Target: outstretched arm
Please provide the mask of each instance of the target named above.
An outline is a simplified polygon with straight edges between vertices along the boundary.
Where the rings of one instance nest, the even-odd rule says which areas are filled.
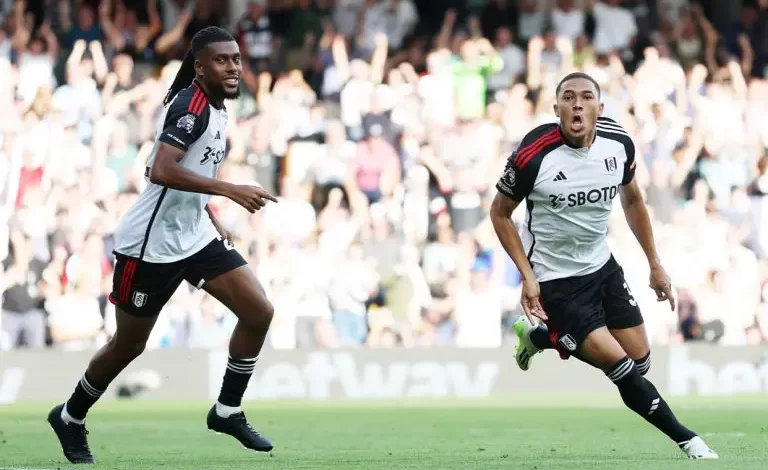
[[[252,213],[264,207],[266,200],[277,201],[273,196],[263,189],[259,187],[235,185],[213,178],[203,176],[179,164],[185,155],[185,151],[164,142],[158,142],[158,149],[149,176],[151,182],[168,188],[182,191],[225,196],[242,206]]]
[[[192,105],[192,96],[190,92],[176,97],[170,105],[165,117],[163,129],[156,143],[156,154],[147,175],[151,182],[172,189],[182,191],[225,196],[252,212],[264,206],[267,199],[275,201],[274,197],[261,188],[253,186],[243,186],[230,184],[217,179],[201,175],[181,164],[192,145],[206,132],[210,115],[207,106]]]
[[[149,173],[150,182],[181,191],[215,195],[228,196],[231,189],[231,184],[217,179],[203,176],[179,164],[186,154],[184,150],[164,142],[158,142],[157,153]]]

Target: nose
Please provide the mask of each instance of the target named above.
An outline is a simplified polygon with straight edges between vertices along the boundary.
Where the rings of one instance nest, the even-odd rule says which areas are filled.
[[[240,69],[238,65],[235,60],[231,60],[227,62],[226,72],[229,74],[233,74],[237,73]]]

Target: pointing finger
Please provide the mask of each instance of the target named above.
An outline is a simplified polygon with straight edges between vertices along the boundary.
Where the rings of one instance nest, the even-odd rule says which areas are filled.
[[[676,301],[673,292],[672,294],[671,286],[667,286],[665,293],[666,296],[669,301],[671,309],[674,313],[676,305]]]
[[[260,195],[263,198],[269,200],[273,202],[278,202],[277,198],[271,194],[265,191],[262,191]]]

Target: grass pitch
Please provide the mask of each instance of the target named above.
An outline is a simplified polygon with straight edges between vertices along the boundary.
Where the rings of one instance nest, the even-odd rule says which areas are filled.
[[[281,403],[249,402],[243,406],[253,426],[272,439],[276,447],[270,455],[245,451],[234,439],[208,432],[204,422],[210,403],[133,401],[97,403],[88,420],[90,442],[98,468],[119,470],[234,469],[434,469],[457,470],[484,469],[591,470],[676,469],[698,468],[740,470],[768,468],[768,396],[738,398],[677,400],[671,404],[682,421],[700,433],[722,458],[718,461],[687,461],[673,444],[644,421],[621,406],[615,397],[549,401],[546,397],[524,397],[502,401],[432,402]],[[0,406],[0,469],[70,469],[45,418],[52,403]]]

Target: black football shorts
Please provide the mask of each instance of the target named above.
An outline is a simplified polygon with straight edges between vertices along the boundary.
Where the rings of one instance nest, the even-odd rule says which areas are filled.
[[[200,290],[206,282],[223,274],[247,264],[242,256],[222,239],[217,238],[200,251],[187,258],[169,263],[151,263],[115,252],[116,262],[113,278],[113,287],[109,299],[114,305],[130,314],[142,317],[157,316],[184,279]]]
[[[623,270],[612,255],[608,262],[596,272],[587,275],[540,282],[542,304],[548,318],[546,323],[550,332],[550,338],[563,359],[567,359],[575,351],[588,334],[601,327],[606,326],[611,329],[624,329],[642,325],[643,318],[639,308],[625,280]]]

